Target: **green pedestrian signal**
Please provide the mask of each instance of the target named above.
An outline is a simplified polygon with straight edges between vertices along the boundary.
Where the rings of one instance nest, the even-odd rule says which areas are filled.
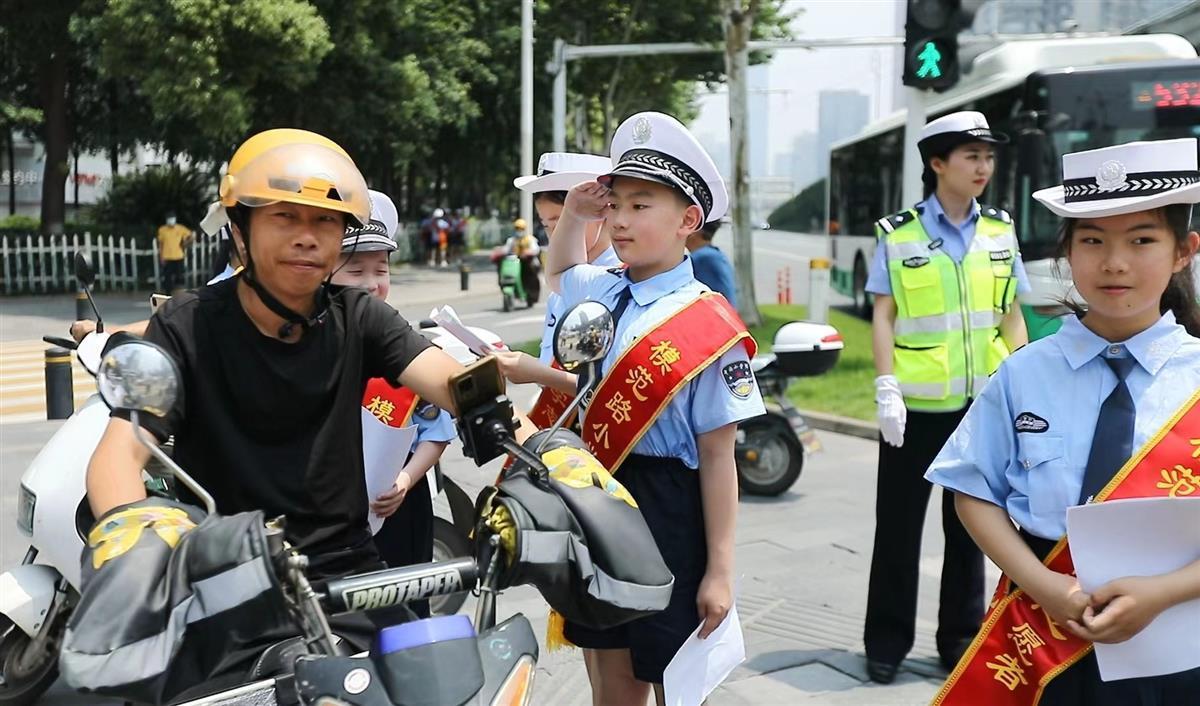
[[[918,78],[930,78],[935,79],[941,77],[942,73],[939,64],[942,58],[942,56],[934,42],[927,42],[917,58],[922,62],[916,73]]]
[[[925,90],[945,91],[951,88],[958,82],[960,74],[957,37],[960,30],[968,24],[962,9],[963,0],[907,0],[907,12],[905,25],[904,62],[902,80],[903,85]]]

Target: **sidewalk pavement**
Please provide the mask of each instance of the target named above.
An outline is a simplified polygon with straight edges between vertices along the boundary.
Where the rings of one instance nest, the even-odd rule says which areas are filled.
[[[466,262],[470,268],[468,292],[461,291],[459,267],[433,268],[405,263],[392,265],[391,290],[388,301],[407,317],[427,315],[431,305],[473,299],[492,298],[499,303],[499,292],[494,267],[488,260],[487,253],[477,252],[467,256]],[[75,320],[75,295],[70,293],[0,296],[0,341],[18,341],[39,340],[44,335],[67,336],[63,322]],[[101,291],[93,292],[104,321],[116,324],[141,320],[150,317],[149,292]]]

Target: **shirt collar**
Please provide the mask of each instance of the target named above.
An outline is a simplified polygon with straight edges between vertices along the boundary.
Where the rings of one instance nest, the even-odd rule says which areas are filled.
[[[962,224],[954,224],[950,222],[936,194],[931,194],[924,204],[929,214],[937,221],[943,222],[955,227],[960,227],[978,219],[982,209],[976,199],[972,199],[969,213],[967,218]]]
[[[1069,365],[1076,370],[1103,353],[1108,346],[1123,346],[1142,368],[1153,375],[1157,373],[1181,345],[1186,335],[1185,329],[1177,323],[1174,314],[1168,310],[1152,326],[1123,342],[1114,344],[1097,335],[1085,326],[1073,315],[1067,317],[1057,335],[1060,347]]]
[[[630,288],[635,302],[640,306],[648,306],[662,297],[679,289],[695,279],[690,257],[685,256],[681,262],[672,269],[639,282],[631,282],[627,269],[622,276]]]

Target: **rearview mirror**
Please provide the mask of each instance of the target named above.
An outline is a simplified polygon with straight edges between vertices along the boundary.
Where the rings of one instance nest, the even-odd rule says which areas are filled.
[[[612,345],[615,335],[615,323],[611,311],[604,305],[595,301],[585,301],[578,304],[563,315],[556,329],[553,343],[554,357],[566,371],[573,372],[583,365],[600,361],[606,356]]]
[[[88,287],[93,286],[95,279],[95,271],[90,258],[84,251],[76,251],[74,255],[74,273],[77,280],[82,284]]]
[[[138,339],[115,346],[102,358],[97,375],[98,386],[101,397],[110,408],[144,413],[159,417],[165,416],[173,406],[176,400],[180,383],[180,375],[174,362],[164,350],[155,344]]]

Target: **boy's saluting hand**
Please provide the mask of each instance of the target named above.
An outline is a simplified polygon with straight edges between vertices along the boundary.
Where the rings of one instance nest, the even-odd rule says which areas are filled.
[[[606,217],[610,201],[610,190],[607,186],[595,181],[579,183],[569,191],[564,204],[564,209],[583,221],[597,221],[602,220]]]

